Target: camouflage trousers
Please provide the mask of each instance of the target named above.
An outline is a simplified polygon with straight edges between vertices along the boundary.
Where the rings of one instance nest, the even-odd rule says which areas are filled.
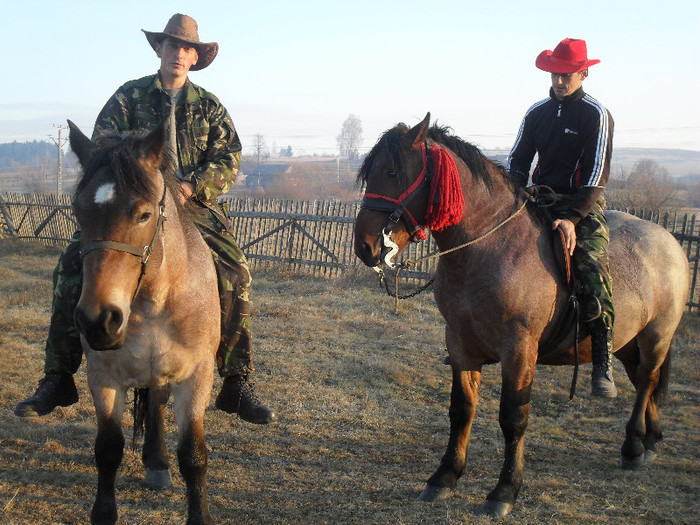
[[[253,372],[250,308],[249,299],[251,284],[251,277],[247,261],[231,232],[227,217],[202,206],[197,206],[192,218],[212,253],[216,269],[222,314],[221,331],[221,341],[215,359],[221,376],[248,375]],[[80,256],[80,232],[76,232],[61,254],[53,275],[53,297],[51,319],[45,350],[45,373],[67,372],[73,374],[78,370],[82,359],[82,349],[79,336],[74,323],[74,311],[80,297],[82,281],[82,266]]]
[[[606,328],[612,329],[614,318],[614,308],[612,298],[612,277],[610,271],[608,251],[609,237],[609,228],[604,213],[606,206],[606,199],[601,195],[587,216],[580,220],[576,226],[576,247],[572,258],[574,270],[583,289],[580,295],[581,319],[589,325],[594,321],[602,322]],[[569,206],[573,196],[558,194],[557,201],[549,210],[554,218],[560,217]]]

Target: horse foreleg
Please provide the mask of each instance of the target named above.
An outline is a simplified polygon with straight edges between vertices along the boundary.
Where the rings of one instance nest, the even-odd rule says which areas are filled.
[[[97,495],[91,513],[91,524],[115,524],[118,516],[116,502],[115,487],[117,470],[122,460],[125,441],[121,427],[121,422],[124,406],[124,393],[117,395],[114,390],[102,389],[97,395],[93,394],[97,415],[97,435],[95,443],[95,454],[98,477]]]
[[[524,436],[527,426],[530,404],[530,392],[535,369],[534,359],[531,364],[520,362],[516,359],[502,362],[502,388],[499,415],[499,422],[505,440],[504,460],[497,485],[488,495],[485,502],[476,510],[476,514],[484,514],[494,517],[501,517],[506,515],[512,510],[523,481],[524,471]]]
[[[174,411],[177,423],[179,440],[177,450],[178,463],[180,472],[186,484],[188,507],[187,525],[213,524],[209,509],[207,498],[206,476],[207,464],[207,452],[204,437],[204,414],[213,382],[213,371],[201,373],[198,381],[188,385],[179,385],[178,390],[173,390],[175,401]],[[211,370],[211,365],[208,361],[207,365]]]
[[[466,464],[467,454],[472,424],[478,399],[478,391],[481,381],[481,370],[467,371],[459,371],[457,365],[453,364],[453,379],[449,412],[450,424],[450,435],[446,451],[436,472],[431,476],[419,498],[420,500],[430,502],[446,496],[456,485],[457,481],[464,471]]]
[[[169,396],[169,390],[165,388],[149,388],[148,393],[144,443],[142,454],[142,460],[146,470],[145,483],[150,489],[161,490],[173,486],[169,470],[169,460],[165,440],[164,417],[164,408]]]
[[[187,487],[188,513],[187,525],[202,524],[213,524],[209,511],[206,492],[206,481],[205,477],[207,466],[207,453],[204,439],[202,419],[187,426],[181,436],[177,450],[179,468]]]

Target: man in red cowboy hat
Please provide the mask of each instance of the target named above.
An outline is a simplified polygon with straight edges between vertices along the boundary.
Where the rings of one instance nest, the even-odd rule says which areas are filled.
[[[266,424],[277,419],[274,411],[260,403],[249,379],[253,372],[249,296],[251,279],[247,261],[232,235],[226,207],[216,200],[233,185],[240,165],[241,144],[229,113],[214,95],[189,81],[188,71],[202,70],[212,63],[218,51],[218,44],[200,42],[196,20],[186,15],[174,14],[162,32],[142,31],[160,59],[160,69],[156,74],[128,82],[119,88],[106,104],[96,119],[93,140],[99,142],[102,138],[132,130],[152,130],[165,120],[168,125],[168,151],[177,161],[182,200],[193,210],[193,219],[213,254],[218,277],[222,316],[222,336],[216,359],[220,374],[224,377],[222,389],[216,400],[216,407],[230,413],[235,413],[248,422]],[[81,290],[80,232],[76,232],[61,256],[54,275],[54,299],[45,355],[45,375],[34,394],[16,405],[15,414],[19,416],[34,416],[47,414],[57,406],[67,406],[77,402],[78,396],[73,377],[81,362],[82,350],[72,316]]]
[[[592,391],[595,396],[611,398],[617,396],[612,374],[612,362],[614,310],[612,300],[612,285],[608,259],[609,230],[604,213],[606,203],[603,192],[609,176],[614,123],[611,115],[603,105],[582,90],[582,82],[588,77],[588,67],[601,62],[587,57],[587,46],[584,40],[565,38],[552,50],[543,51],[536,59],[536,67],[551,74],[551,87],[549,97],[534,104],[525,115],[507,163],[507,168],[517,185],[526,186],[529,179],[531,165],[536,153],[539,159],[532,175],[533,184],[551,187],[557,196],[554,206],[547,208],[553,217],[552,229],[560,228],[564,234],[567,249],[572,256],[584,293],[581,302],[582,318],[591,334],[593,366]]]

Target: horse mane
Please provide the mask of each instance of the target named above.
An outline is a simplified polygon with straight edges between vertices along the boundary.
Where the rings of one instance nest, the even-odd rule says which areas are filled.
[[[134,194],[149,200],[159,199],[161,195],[156,195],[156,187],[152,179],[146,174],[140,161],[143,155],[142,142],[147,133],[143,131],[133,131],[118,135],[111,135],[99,138],[82,168],[82,174],[76,185],[75,195],[79,194],[86,186],[97,171],[105,168],[109,169],[113,179],[120,191]],[[169,189],[176,195],[178,184],[175,178],[175,160],[170,152],[164,151],[159,168]]]
[[[508,174],[502,163],[486,157],[478,147],[453,134],[452,128],[435,123],[428,130],[428,138],[435,142],[445,146],[455,153],[468,167],[473,177],[482,182],[490,192],[493,187],[493,176],[500,176],[513,193],[517,197],[517,189],[513,180]],[[400,123],[382,134],[375,145],[365,158],[358,172],[356,183],[361,188],[365,187],[373,165],[377,158],[382,152],[389,155],[395,168],[399,173],[403,173],[403,164],[401,155],[400,138],[411,130],[405,123]],[[531,215],[536,222],[546,229],[551,223],[551,218],[547,210],[536,206],[528,206]]]
[[[474,177],[480,180],[490,189],[493,185],[491,173],[486,166],[491,165],[508,180],[505,173],[505,168],[499,163],[489,159],[474,145],[453,134],[451,127],[441,126],[436,123],[428,129],[428,138],[435,142],[446,146],[464,161]],[[397,171],[403,172],[403,165],[400,150],[400,138],[411,130],[404,122],[399,124],[383,133],[375,145],[365,158],[358,172],[356,183],[361,187],[365,186],[373,165],[380,153],[385,152],[390,156]]]

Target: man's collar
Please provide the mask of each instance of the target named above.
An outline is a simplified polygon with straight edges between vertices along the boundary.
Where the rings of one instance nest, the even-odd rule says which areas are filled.
[[[198,97],[193,85],[188,77],[183,85],[182,90],[183,95],[182,99],[191,102],[195,101]],[[160,69],[155,76],[151,89],[166,92],[162,84]]]
[[[576,101],[580,100],[584,97],[585,93],[582,86],[573,93],[565,97],[560,101],[555,96],[553,88],[550,87],[550,93],[549,91],[550,98],[556,102],[561,103],[567,103]]]

